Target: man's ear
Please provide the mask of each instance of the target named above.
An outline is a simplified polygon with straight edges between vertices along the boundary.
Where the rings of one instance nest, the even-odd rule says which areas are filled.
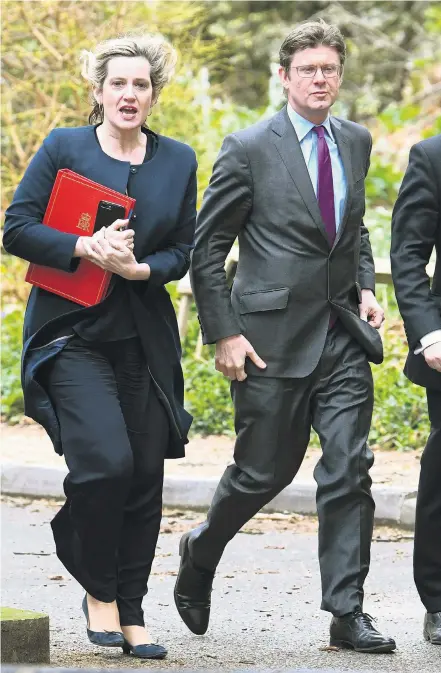
[[[280,81],[282,85],[285,90],[289,87],[288,86],[289,77],[284,67],[280,66],[278,70],[278,73]]]

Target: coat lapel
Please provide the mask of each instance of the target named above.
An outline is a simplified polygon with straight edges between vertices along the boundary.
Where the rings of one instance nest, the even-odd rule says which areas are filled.
[[[290,176],[298,189],[299,193],[314,221],[328,243],[328,238],[321,215],[318,203],[300,145],[297,136],[287,113],[286,108],[283,108],[273,119],[271,126],[272,139],[287,169]]]
[[[341,123],[338,119],[331,117],[331,124],[333,133],[343,165],[346,179],[346,196],[343,215],[339,226],[334,244],[335,248],[343,233],[346,226],[352,203],[353,185],[353,174],[351,158],[351,152],[350,141],[343,129]]]

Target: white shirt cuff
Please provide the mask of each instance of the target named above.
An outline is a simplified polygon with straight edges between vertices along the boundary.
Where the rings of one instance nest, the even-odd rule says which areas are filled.
[[[420,346],[414,351],[415,355],[422,353],[425,349],[432,345],[436,343],[441,342],[441,330],[436,330],[424,336],[420,340]]]

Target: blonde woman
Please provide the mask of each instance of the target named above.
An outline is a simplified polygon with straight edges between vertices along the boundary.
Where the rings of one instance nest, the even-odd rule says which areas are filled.
[[[161,518],[164,458],[182,458],[191,418],[183,407],[183,385],[176,318],[165,284],[184,276],[189,267],[196,215],[196,158],[191,147],[149,130],[144,123],[172,74],[176,59],[174,49],[159,35],[127,36],[106,41],[84,56],[84,73],[92,85],[94,104],[87,127],[53,129],[27,168],[6,215],[4,241],[5,250],[31,262],[72,272],[82,257],[114,273],[107,297],[96,307],[85,308],[34,286],[26,311],[24,329],[23,380],[26,412],[46,429],[57,453],[64,454],[69,471],[65,481],[66,502],[51,523],[59,559],[87,592],[83,602],[89,640],[96,645],[118,647],[140,658],[165,658],[166,648],[152,643],[144,624],[142,604],[155,551]],[[136,208],[130,222],[119,220],[90,238],[62,233],[41,224],[57,171],[64,167],[136,199]]]

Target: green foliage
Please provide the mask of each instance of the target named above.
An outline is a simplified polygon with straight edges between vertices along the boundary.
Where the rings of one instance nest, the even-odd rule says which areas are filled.
[[[374,367],[375,397],[374,413],[370,440],[373,445],[383,449],[409,450],[423,447],[429,434],[429,425],[426,407],[425,390],[410,383],[405,377],[402,371],[407,352],[407,348],[401,322],[388,327],[385,343],[385,360],[382,365]]]
[[[409,450],[423,447],[429,431],[424,390],[409,383],[402,372],[407,350],[401,323],[393,323],[387,329],[385,339],[385,362],[380,366],[373,368],[375,387],[375,406],[370,440],[373,447],[382,449]],[[198,324],[193,308],[188,331],[183,344],[183,366],[185,381],[186,408],[195,416],[191,432],[204,435],[219,434],[233,434],[233,408],[230,397],[229,381],[214,369],[213,347],[204,348],[205,359],[198,360],[193,356],[198,336]],[[2,416],[11,423],[17,422],[23,414],[23,402],[20,384],[20,367],[22,310],[14,310],[3,319],[2,379]],[[389,291],[392,316],[397,313],[392,296]],[[172,297],[176,297],[176,287],[172,284],[169,288]],[[317,438],[313,436],[312,442],[317,445]]]
[[[21,310],[17,309],[3,317],[2,328],[1,369],[2,370],[1,383],[1,415],[11,423],[17,422],[23,414],[24,410],[23,399],[20,381],[20,364],[22,341],[22,321],[23,314]]]
[[[183,361],[183,369],[185,378],[186,400],[186,408],[194,417],[192,432],[204,435],[219,434],[233,434],[233,408],[230,399],[230,386],[228,380],[214,369],[213,360],[207,361],[199,361],[188,355]]]

